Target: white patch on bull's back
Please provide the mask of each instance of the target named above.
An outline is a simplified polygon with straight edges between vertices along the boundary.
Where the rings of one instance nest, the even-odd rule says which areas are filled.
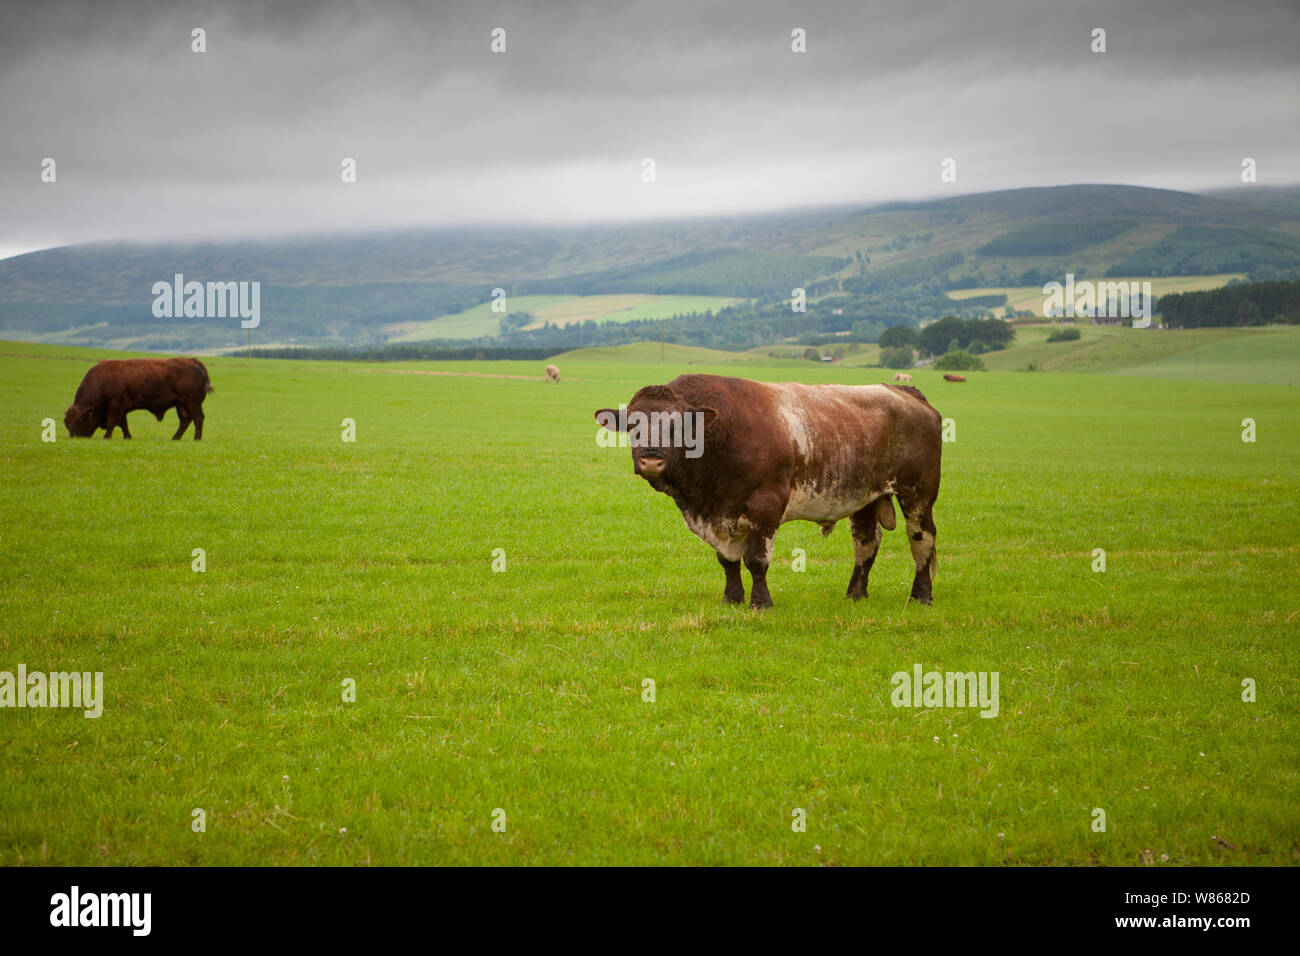
[[[778,408],[789,435],[804,462],[810,461],[819,453],[825,455],[848,454],[846,450],[819,447],[815,439],[816,429],[810,425],[809,416],[818,414],[818,403],[829,399],[855,405],[869,394],[873,402],[899,402],[903,397],[886,385],[842,386],[832,385],[809,387],[791,383],[770,386],[778,390]],[[811,482],[795,482],[780,523],[794,520],[835,521],[848,517],[876,498],[893,492],[893,483],[889,481],[885,487],[864,492],[853,481],[857,468],[852,460],[832,461],[830,471],[838,476],[828,487],[814,487]]]
[[[790,436],[801,456],[807,459],[812,454],[812,442],[811,435],[803,416],[803,409],[795,402],[791,402],[789,392],[782,392],[779,408],[781,415]]]

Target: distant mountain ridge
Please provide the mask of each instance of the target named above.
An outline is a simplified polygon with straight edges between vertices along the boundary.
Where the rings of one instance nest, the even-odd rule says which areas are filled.
[[[1300,187],[1252,191],[1252,186],[1206,195],[1134,186],[1080,184],[1007,190],[930,200],[710,219],[578,226],[465,227],[243,241],[134,244],[103,242],[50,249],[0,261],[0,336],[176,350],[218,346],[239,336],[220,324],[155,319],[150,311],[152,285],[181,273],[190,281],[261,281],[265,339],[336,345],[383,343],[393,323],[426,320],[484,302],[493,291],[578,294],[634,292],[739,296],[754,300],[787,297],[796,283],[817,292],[837,291],[841,282],[912,262],[946,288],[1007,284],[1026,275],[1055,274],[1066,269],[1099,277],[1124,264],[1203,269],[1201,274],[1266,266],[1284,271],[1300,265]]]

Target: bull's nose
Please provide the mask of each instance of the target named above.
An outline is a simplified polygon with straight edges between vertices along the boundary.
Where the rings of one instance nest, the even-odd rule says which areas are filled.
[[[656,478],[660,476],[663,472],[665,467],[665,461],[662,457],[654,456],[647,456],[636,458],[636,469],[637,473],[647,477]]]

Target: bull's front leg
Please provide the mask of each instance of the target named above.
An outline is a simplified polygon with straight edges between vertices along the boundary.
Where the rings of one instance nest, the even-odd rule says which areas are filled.
[[[766,580],[766,574],[772,557],[774,533],[762,534],[756,530],[751,532],[747,539],[744,562],[752,577],[750,606],[755,609],[766,609],[772,607],[772,601]]]
[[[743,603],[745,597],[740,560],[729,560],[720,552],[716,552],[717,560],[724,569],[726,582],[724,592],[724,603],[737,604]]]
[[[774,538],[788,500],[788,490],[783,490],[758,494],[747,503],[746,511],[749,527],[745,545],[744,561],[752,577],[750,607],[757,609],[772,608],[772,601],[766,580],[766,575],[772,558]]]
[[[105,440],[110,438],[115,427],[120,427],[124,439],[131,438],[127,425],[126,413],[120,404],[115,402],[109,405],[106,417],[106,425]]]

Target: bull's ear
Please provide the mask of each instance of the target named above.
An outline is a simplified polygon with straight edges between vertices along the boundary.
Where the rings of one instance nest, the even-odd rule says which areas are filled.
[[[612,432],[626,431],[627,425],[626,421],[620,422],[618,410],[606,408],[597,410],[594,415],[596,421],[603,427]]]
[[[710,407],[696,408],[691,411],[704,414],[704,427],[707,428],[717,419],[719,413],[714,409]]]

